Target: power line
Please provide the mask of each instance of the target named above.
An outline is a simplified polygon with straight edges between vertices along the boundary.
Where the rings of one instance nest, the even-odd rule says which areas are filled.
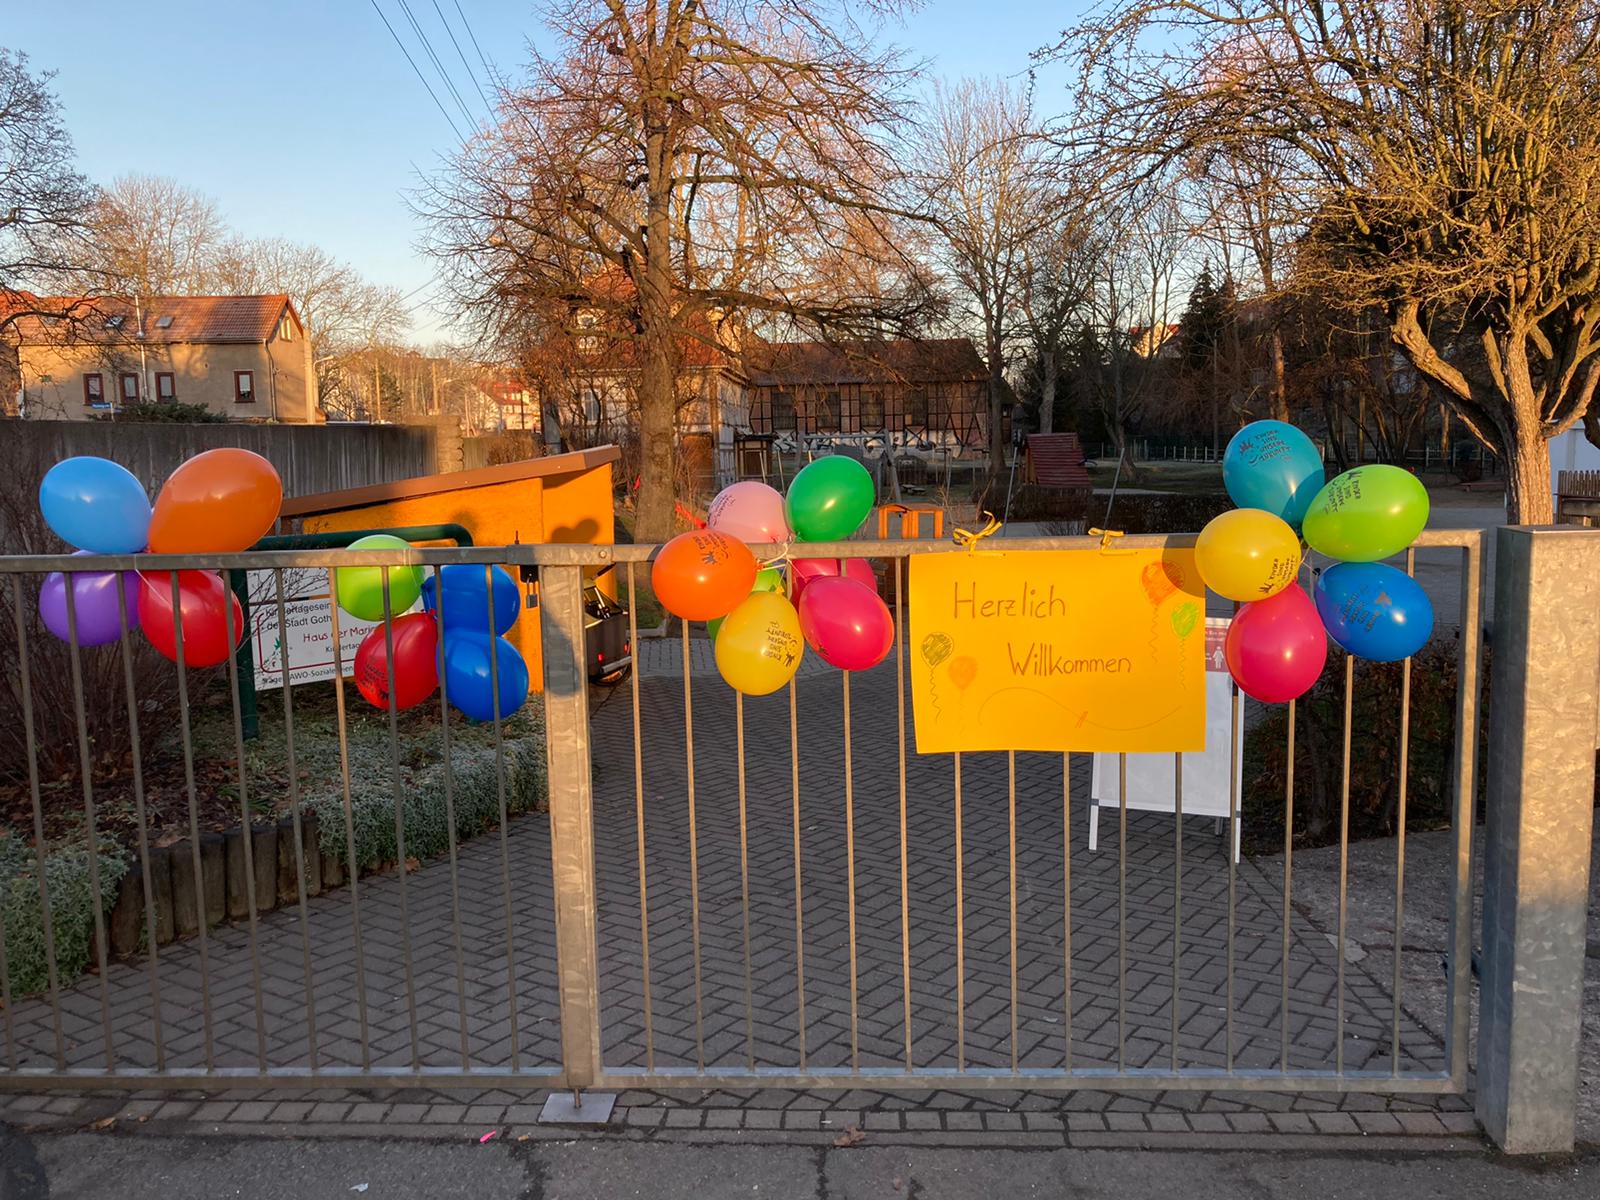
[[[466,58],[452,28],[439,4],[438,0],[430,0],[445,29],[468,76],[478,93],[492,124],[494,119],[493,110],[474,72]]]
[[[468,125],[471,126],[475,123],[452,79],[445,70],[439,57],[432,45],[430,39],[417,21],[406,0],[398,0],[399,7],[419,39],[445,86],[454,99]]]
[[[368,0],[374,10],[380,17],[395,43],[400,49],[416,75],[455,134],[459,141],[465,142],[465,138],[423,74],[375,0]]]
[[[453,0],[454,5],[483,66],[485,71],[486,78],[493,80],[494,72],[482,50],[466,16],[461,6],[460,0]]]

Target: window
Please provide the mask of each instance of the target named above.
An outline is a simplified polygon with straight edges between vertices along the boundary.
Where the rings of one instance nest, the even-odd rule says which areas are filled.
[[[602,421],[603,411],[602,403],[598,393],[593,388],[585,388],[582,393],[583,415],[584,424],[592,428],[598,428]]]
[[[777,391],[772,394],[770,432],[778,433],[796,430],[796,416],[793,393],[785,391]]]
[[[253,387],[253,371],[234,371],[235,403],[253,403],[255,399]]]
[[[109,330],[119,330],[122,326],[125,320],[124,315],[113,315],[105,318],[104,323],[104,327]]]
[[[87,373],[83,375],[84,389],[84,401],[87,406],[97,408],[108,408],[109,404],[104,395],[103,376],[98,373]]]
[[[286,312],[281,319],[279,325],[279,339],[286,342],[294,340],[294,322]]]
[[[884,401],[882,393],[874,389],[862,392],[859,408],[859,425],[863,432],[878,432],[886,429],[885,422]]]
[[[175,401],[175,374],[170,372],[156,372],[155,377],[156,398],[160,401],[169,403]]]
[[[124,406],[138,404],[140,400],[139,378],[136,373],[119,373],[119,391],[121,402]]]
[[[921,389],[911,391],[907,401],[905,423],[908,428],[925,429],[929,423],[929,406],[927,392]]]
[[[156,327],[162,329],[170,328],[173,322],[173,316],[169,314],[163,315],[156,320]]]
[[[841,398],[838,390],[828,390],[818,401],[813,409],[814,414],[813,431],[837,432],[841,430]]]

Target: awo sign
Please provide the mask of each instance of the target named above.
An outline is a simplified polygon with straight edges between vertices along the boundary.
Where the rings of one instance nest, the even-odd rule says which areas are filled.
[[[256,689],[283,688],[286,676],[290,685],[331,680],[335,677],[334,618],[328,571],[309,568],[283,569],[284,620],[280,629],[277,591],[273,571],[249,572],[250,620]],[[359,643],[379,624],[360,620],[342,611],[338,612],[339,658],[348,677]]]

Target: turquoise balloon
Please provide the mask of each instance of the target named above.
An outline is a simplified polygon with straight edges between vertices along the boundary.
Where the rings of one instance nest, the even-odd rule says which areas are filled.
[[[853,535],[869,515],[876,499],[872,476],[860,462],[842,455],[832,455],[815,460],[799,471],[790,485],[786,498],[786,512],[791,528],[799,541],[829,541],[846,539]]]
[[[1231,438],[1223,459],[1223,484],[1234,503],[1241,508],[1256,508],[1273,513],[1297,530],[1325,479],[1322,455],[1310,438],[1295,426],[1275,420],[1260,420],[1246,425]]]
[[[1303,534],[1310,548],[1328,557],[1347,562],[1371,562],[1390,557],[1407,548],[1426,525],[1430,502],[1425,488],[1415,476],[1397,466],[1379,464],[1357,467],[1336,477],[1320,490],[1304,517]]]

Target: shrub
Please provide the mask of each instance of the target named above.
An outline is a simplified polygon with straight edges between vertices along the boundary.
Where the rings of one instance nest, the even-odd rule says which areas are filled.
[[[150,403],[130,404],[114,414],[97,414],[93,419],[123,423],[220,424],[229,422],[228,416],[212,410],[203,404],[179,402]]]
[[[1438,637],[1413,659],[1408,748],[1407,829],[1445,828],[1451,819],[1457,729],[1458,637]],[[1402,665],[1356,661],[1352,696],[1350,776],[1350,838],[1390,836],[1397,830]],[[1309,693],[1296,704],[1295,844],[1315,846],[1338,842],[1343,766],[1345,653],[1331,645],[1328,665]],[[1245,735],[1241,801],[1247,836],[1253,845],[1270,850],[1282,847],[1287,747],[1287,705],[1274,705]],[[1486,728],[1489,655],[1486,644],[1480,664],[1480,728]],[[1480,739],[1480,768],[1475,776],[1481,789],[1484,775],[1481,764],[1484,739]]]
[[[1111,504],[1109,527],[1129,534],[1197,533],[1209,520],[1235,506],[1225,493],[1174,493],[1118,494]],[[1112,497],[1083,490],[1065,491],[1028,485],[1018,488],[1011,499],[1010,520],[1066,525],[1081,521],[1085,527],[1101,527],[1107,523],[1107,506]],[[988,496],[983,503],[997,514],[1004,508],[1004,491],[992,505]]]
[[[6,962],[13,996],[45,990],[49,980],[35,856],[31,846],[12,835],[0,835],[0,903],[3,907]],[[89,966],[94,954],[94,904],[87,851],[80,847],[47,852],[45,866],[59,979],[64,987],[75,979]],[[118,884],[127,869],[127,858],[118,850],[103,849],[98,856],[102,911],[109,911],[115,901]]]

